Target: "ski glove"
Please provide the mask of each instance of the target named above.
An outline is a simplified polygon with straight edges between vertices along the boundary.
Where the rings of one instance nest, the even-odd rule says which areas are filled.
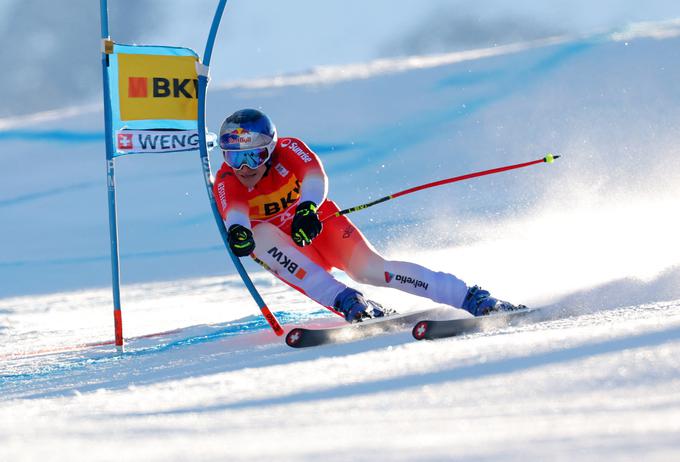
[[[322,229],[322,224],[318,217],[316,204],[310,201],[305,201],[297,206],[295,214],[292,223],[292,228],[291,235],[294,242],[301,247],[311,244],[312,240],[318,236]]]
[[[238,224],[232,224],[228,231],[228,243],[235,256],[242,257],[249,255],[255,249],[255,243],[252,232],[250,229]]]

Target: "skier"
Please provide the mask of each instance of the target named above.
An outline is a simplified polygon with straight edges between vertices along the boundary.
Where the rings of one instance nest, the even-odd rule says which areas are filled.
[[[432,271],[415,263],[387,260],[380,255],[345,215],[323,220],[339,211],[337,205],[327,198],[328,180],[319,158],[301,140],[290,137],[279,138],[274,124],[266,115],[256,109],[242,109],[225,118],[220,130],[219,141],[225,161],[218,172],[214,186],[214,194],[228,233],[228,244],[237,257],[252,255],[266,264],[279,278],[317,302],[344,316],[348,322],[357,322],[365,318],[380,317],[393,312],[370,300],[365,300],[361,292],[338,281],[329,273],[332,267],[345,271],[356,282],[397,289],[466,310],[475,316],[518,309],[514,305],[497,299],[478,286],[469,286],[452,274]]]

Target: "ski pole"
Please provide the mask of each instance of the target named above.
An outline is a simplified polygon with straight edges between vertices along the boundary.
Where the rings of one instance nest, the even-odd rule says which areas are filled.
[[[212,187],[213,179],[210,167],[210,161],[207,148],[206,135],[205,107],[208,81],[208,72],[215,39],[227,0],[220,0],[214,16],[206,46],[202,65],[196,69],[199,71],[198,80],[198,131],[200,155],[206,188],[215,220],[228,253],[244,284],[266,320],[276,335],[281,337],[285,331],[264,301],[255,287],[240,260],[229,248],[226,228],[218,210]]]
[[[426,189],[469,179],[493,174],[515,169],[522,168],[541,163],[553,163],[555,159],[559,158],[559,155],[548,154],[544,157],[533,161],[517,164],[476,172],[437,181],[410,188],[381,198],[371,202],[341,210],[323,219],[322,222],[337,217],[365,209],[384,202],[409,194]]]

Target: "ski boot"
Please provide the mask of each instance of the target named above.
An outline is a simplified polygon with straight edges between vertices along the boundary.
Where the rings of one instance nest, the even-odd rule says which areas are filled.
[[[478,286],[472,286],[468,291],[461,307],[475,316],[485,316],[493,313],[514,311],[522,309],[526,309],[526,305],[514,305],[508,302],[497,299],[491,296],[489,292]]]
[[[364,299],[363,294],[354,289],[348,287],[338,294],[333,305],[335,310],[344,315],[345,319],[350,323],[359,322],[367,318],[378,318],[396,313],[392,310],[386,309],[376,302]]]

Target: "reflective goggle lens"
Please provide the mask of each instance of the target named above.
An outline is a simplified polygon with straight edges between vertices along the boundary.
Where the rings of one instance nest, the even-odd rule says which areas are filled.
[[[270,156],[269,152],[266,147],[260,148],[250,150],[232,151],[223,151],[224,158],[226,163],[235,170],[240,170],[243,166],[247,166],[251,169],[256,169],[267,161]]]

